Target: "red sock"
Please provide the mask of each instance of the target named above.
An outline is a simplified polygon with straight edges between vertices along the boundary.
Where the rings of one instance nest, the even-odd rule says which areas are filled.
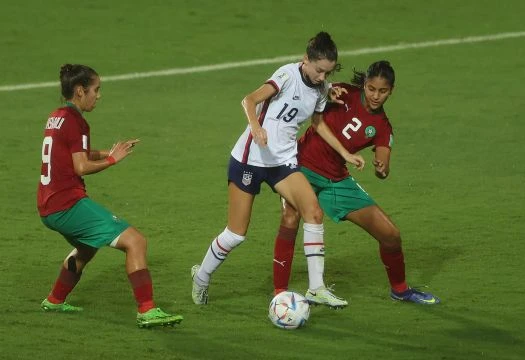
[[[291,267],[294,254],[294,246],[297,233],[297,229],[291,229],[280,225],[279,231],[275,240],[273,270],[274,294],[287,290],[291,271]]]
[[[138,307],[138,312],[143,313],[155,307],[155,304],[153,300],[153,289],[152,280],[148,269],[146,268],[134,272],[130,274],[128,274],[128,278],[131,284]]]
[[[398,293],[402,292],[408,289],[405,279],[405,271],[404,256],[401,248],[395,251],[387,251],[380,247],[380,256],[385,268],[392,290]]]
[[[47,298],[50,303],[59,304],[64,302],[68,294],[71,292],[78,282],[80,280],[81,274],[77,274],[68,270],[64,267],[62,267],[58,277],[51,292]]]

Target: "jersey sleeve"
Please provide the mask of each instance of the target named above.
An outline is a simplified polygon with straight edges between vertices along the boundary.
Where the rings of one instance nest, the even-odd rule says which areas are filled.
[[[324,86],[321,87],[319,91],[319,96],[314,111],[318,113],[322,113],[324,110],[326,106],[328,98],[328,92],[330,87],[329,83],[325,81]]]
[[[383,126],[381,126],[380,130],[377,135],[374,139],[374,146],[376,147],[380,146],[385,147],[387,147],[391,149],[393,145],[393,130],[391,125],[387,118],[385,117],[384,121],[385,121]]]
[[[65,140],[68,145],[71,154],[79,152],[88,152],[88,134],[83,132],[81,128],[75,118],[70,117],[66,118],[65,125],[66,125],[64,130]]]
[[[279,68],[266,82],[266,83],[271,85],[276,89],[277,93],[281,92],[284,87],[285,87],[287,83],[291,78],[292,75],[289,72],[282,68]]]

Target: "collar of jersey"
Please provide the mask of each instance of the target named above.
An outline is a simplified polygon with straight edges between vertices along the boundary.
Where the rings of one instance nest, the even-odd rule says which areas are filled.
[[[67,101],[66,100],[65,105],[68,107],[70,107],[74,109],[80,114],[82,114],[82,112],[74,103]]]
[[[304,75],[302,71],[302,63],[300,63],[298,69],[302,80],[305,85],[311,88],[317,88],[321,86],[321,84],[319,85],[315,85],[310,82]]]

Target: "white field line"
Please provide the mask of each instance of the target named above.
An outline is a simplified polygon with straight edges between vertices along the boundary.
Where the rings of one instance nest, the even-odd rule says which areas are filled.
[[[119,81],[155,77],[171,76],[176,75],[199,73],[268,64],[283,63],[299,60],[304,54],[292,55],[271,58],[259,59],[237,62],[182,68],[176,68],[154,71],[142,72],[108,76],[103,76],[101,80],[105,82],[114,81]],[[394,45],[383,46],[342,51],[338,52],[341,57],[348,56],[355,56],[368,54],[389,52],[405,50],[473,43],[503,40],[505,39],[525,37],[525,31],[521,32],[513,32],[503,33],[481,36],[474,36],[413,43],[401,43]],[[10,92],[22,90],[27,90],[39,88],[55,87],[59,85],[59,81],[49,82],[31,83],[12,85],[6,85],[0,86],[0,92]]]

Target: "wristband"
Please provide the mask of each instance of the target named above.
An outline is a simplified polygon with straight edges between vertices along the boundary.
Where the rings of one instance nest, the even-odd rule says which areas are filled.
[[[106,159],[110,166],[114,165],[115,163],[116,165],[116,161],[114,157],[110,156],[109,155]]]

